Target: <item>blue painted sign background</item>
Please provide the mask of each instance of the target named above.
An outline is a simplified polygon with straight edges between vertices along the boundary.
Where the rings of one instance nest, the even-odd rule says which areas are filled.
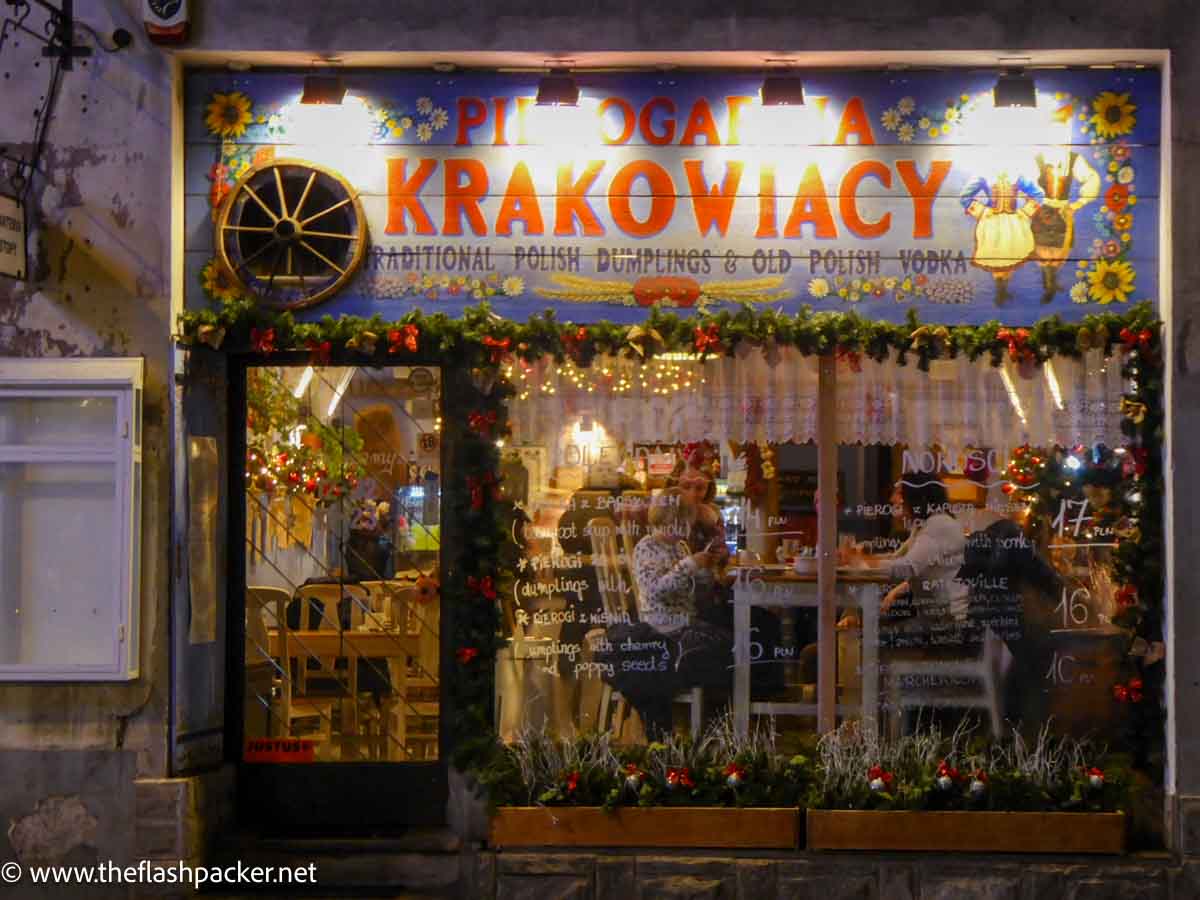
[[[741,301],[794,311],[804,304],[895,321],[915,306],[924,321],[1026,324],[1052,312],[1066,319],[1159,296],[1160,75],[1154,70],[1034,70],[1039,105],[1033,110],[993,109],[994,71],[804,73],[805,108],[767,111],[757,103],[761,76],[727,73],[578,76],[584,99],[578,110],[536,108],[534,75],[344,72],[351,96],[341,111],[297,105],[304,74],[201,72],[188,76],[186,107],[186,246],[189,306],[213,303],[232,290],[214,271],[213,207],[256,160],[300,157],[339,171],[359,193],[370,231],[367,257],[354,279],[335,296],[297,314],[302,320],[343,313],[396,317],[413,308],[454,315],[486,298],[500,314],[519,320],[553,307],[564,320],[638,322],[651,304],[714,309]]]

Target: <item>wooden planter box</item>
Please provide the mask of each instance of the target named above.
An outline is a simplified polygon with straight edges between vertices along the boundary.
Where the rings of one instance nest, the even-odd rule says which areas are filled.
[[[810,810],[806,820],[807,847],[814,850],[932,851],[1119,854],[1124,851],[1126,826],[1124,813],[1043,813],[1023,812]]]
[[[668,848],[722,848],[793,849],[797,848],[800,811],[794,808],[648,807],[618,807],[610,812],[598,807],[501,807],[491,819],[490,843],[495,847],[576,846]]]

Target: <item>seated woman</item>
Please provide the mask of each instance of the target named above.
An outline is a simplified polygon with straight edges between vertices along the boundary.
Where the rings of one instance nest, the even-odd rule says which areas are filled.
[[[715,540],[699,552],[692,552],[686,541],[694,523],[695,507],[682,501],[682,491],[670,487],[653,496],[649,512],[650,533],[643,537],[634,550],[634,572],[638,590],[638,611],[641,626],[651,628],[662,639],[662,649],[669,658],[669,672],[648,672],[634,684],[620,686],[640,713],[649,736],[670,732],[672,727],[671,700],[680,689],[696,685],[728,688],[733,640],[732,632],[701,619],[699,602],[714,596],[718,577],[717,572],[727,551]]]

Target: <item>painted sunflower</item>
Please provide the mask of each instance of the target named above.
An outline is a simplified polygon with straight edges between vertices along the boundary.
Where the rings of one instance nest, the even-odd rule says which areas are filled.
[[[1130,93],[1119,94],[1107,91],[1098,95],[1092,102],[1094,113],[1090,118],[1098,137],[1109,139],[1128,134],[1133,130],[1136,120],[1134,113],[1136,106],[1129,101]]]
[[[222,302],[236,299],[240,293],[237,283],[218,259],[213,258],[205,265],[200,274],[201,283],[205,292],[211,299]]]
[[[1128,262],[1113,262],[1101,260],[1087,275],[1089,285],[1088,296],[1103,306],[1115,302],[1126,303],[1134,288],[1135,274],[1133,267]]]
[[[251,98],[240,92],[234,91],[227,94],[215,93],[206,108],[205,124],[211,133],[222,138],[238,138],[244,135],[247,127],[253,120]]]

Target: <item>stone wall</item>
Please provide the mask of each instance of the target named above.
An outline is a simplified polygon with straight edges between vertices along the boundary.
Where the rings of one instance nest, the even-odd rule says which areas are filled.
[[[700,900],[1021,900],[1197,900],[1200,896],[1200,863],[1174,867],[1165,859],[1129,858],[1088,861],[1035,858],[821,853],[723,856],[548,851],[525,853],[483,852],[474,857],[459,896],[487,900],[646,900],[653,898]]]

